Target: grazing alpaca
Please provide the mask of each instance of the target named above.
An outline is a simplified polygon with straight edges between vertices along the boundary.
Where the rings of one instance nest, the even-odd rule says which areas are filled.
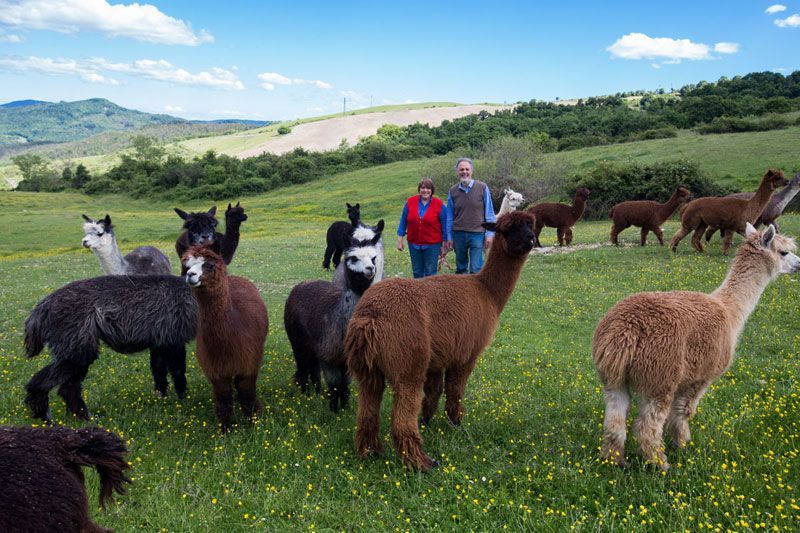
[[[124,495],[126,483],[131,483],[124,471],[129,468],[125,458],[127,451],[125,443],[118,435],[96,427],[73,429],[58,427],[52,428],[0,427],[0,483],[3,503],[0,507],[0,532],[78,532],[95,533],[111,531],[91,522],[82,466],[96,467],[100,481],[99,503],[103,506],[112,499],[113,490]]]
[[[83,228],[85,235],[81,242],[83,246],[90,249],[94,252],[106,274],[113,275],[126,275],[171,274],[171,267],[168,257],[156,248],[151,246],[141,246],[136,248],[130,253],[123,257],[118,247],[111,220],[108,214],[101,220],[91,219],[85,215],[81,215],[85,221]]]
[[[198,327],[196,353],[201,368],[212,384],[217,418],[223,433],[229,430],[233,407],[232,388],[236,389],[238,401],[245,415],[251,419],[261,412],[262,406],[256,396],[257,380],[263,357],[265,340],[268,332],[268,319],[267,310],[256,286],[245,278],[228,275],[223,258],[209,248],[192,247],[183,255],[182,262],[187,281],[198,303]]]
[[[793,240],[777,234],[772,225],[761,233],[747,223],[747,240],[739,247],[728,274],[721,286],[711,294],[685,291],[638,293],[617,303],[598,324],[592,342],[593,357],[602,384],[606,403],[602,456],[620,465],[624,464],[624,444],[626,436],[626,420],[632,392],[640,397],[639,415],[633,430],[645,459],[666,470],[669,466],[663,451],[662,434],[666,422],[674,444],[681,448],[690,438],[688,419],[694,415],[701,397],[709,387],[731,364],[738,337],[767,284],[781,273],[793,273],[800,269],[800,258],[791,253],[795,248]]]
[[[641,246],[645,246],[647,235],[651,230],[656,236],[663,247],[663,233],[660,227],[674,212],[678,206],[691,200],[691,193],[683,187],[678,187],[666,203],[661,203],[646,200],[621,202],[613,206],[609,212],[609,216],[613,221],[611,233],[611,241],[614,245],[618,245],[618,233],[631,226],[641,227]]]
[[[589,194],[589,190],[585,188],[579,188],[576,192],[573,205],[569,205],[557,203],[543,203],[537,204],[527,209],[527,211],[534,215],[536,220],[534,228],[534,232],[536,239],[536,246],[539,247],[539,236],[543,227],[555,227],[557,231],[558,243],[562,246],[571,244],[572,238],[572,233],[571,228],[583,214]]]
[[[789,183],[779,191],[773,195],[767,205],[753,225],[758,229],[762,224],[766,226],[771,224],[775,226],[776,231],[780,232],[779,226],[776,220],[783,212],[788,205],[800,190],[800,173],[797,173]],[[748,200],[752,198],[755,193],[749,192],[735,193],[727,196]],[[705,234],[705,238],[707,242],[710,240],[717,228],[709,227]]]
[[[184,231],[179,236],[176,242],[176,250],[180,259],[189,247],[201,245],[209,246],[223,257],[226,265],[230,264],[239,243],[241,223],[248,219],[238,202],[234,208],[229,202],[225,215],[226,226],[224,235],[215,230],[218,223],[215,217],[216,211],[216,206],[212,206],[208,212],[187,213],[177,208],[173,209],[184,221]]]
[[[318,393],[320,389],[320,365],[329,389],[330,409],[334,412],[347,406],[349,395],[349,382],[344,354],[344,341],[347,325],[357,302],[364,292],[373,283],[377,270],[376,264],[379,253],[377,246],[382,234],[378,230],[370,240],[360,241],[354,238],[344,254],[344,260],[336,272],[342,271],[340,284],[319,280],[302,282],[294,287],[287,298],[284,311],[284,322],[287,335],[291,343],[297,367],[294,380],[303,392],[307,392],[310,379]]]
[[[322,268],[329,270],[332,260],[335,270],[340,263],[342,253],[349,245],[350,237],[354,229],[358,227],[360,223],[360,202],[353,205],[346,203],[348,216],[350,223],[339,221],[332,223],[327,232],[326,237],[327,246],[324,255]]]
[[[452,424],[459,424],[463,414],[462,399],[468,378],[479,356],[491,340],[500,314],[511,295],[526,259],[534,244],[533,217],[530,213],[516,211],[500,217],[496,223],[483,223],[484,229],[497,232],[486,263],[480,272],[472,275],[441,275],[418,279],[390,278],[371,287],[360,299],[349,324],[345,341],[345,350],[349,369],[358,382],[359,395],[355,443],[358,453],[363,457],[382,450],[379,415],[386,379],[395,391],[391,428],[394,444],[404,463],[411,468],[427,471],[438,464],[424,452],[417,419],[420,409],[423,422],[427,423],[435,413],[443,387],[446,395],[446,413]]]
[[[715,227],[724,232],[723,253],[727,255],[734,231],[744,236],[745,224],[755,222],[766,205],[775,189],[788,183],[785,179],[781,171],[768,170],[762,178],[759,188],[750,200],[725,197],[706,197],[693,200],[686,205],[681,214],[681,227],[672,238],[670,248],[674,253],[678,244],[689,232],[694,231],[691,241],[696,251],[703,252],[701,238],[707,227]]]
[[[498,217],[504,214],[517,210],[524,201],[523,195],[514,191],[506,187],[500,209],[496,216]]]
[[[150,365],[156,389],[165,397],[167,390],[167,370],[171,375],[177,396],[183,397],[186,389],[185,366],[185,343],[195,337],[197,318],[196,305],[190,291],[179,276],[156,276],[104,276],[73,282],[49,294],[37,304],[25,322],[25,348],[27,357],[32,358],[41,352],[46,343],[49,347],[52,362],[37,372],[26,385],[27,395],[25,401],[32,411],[32,416],[51,422],[48,394],[51,389],[58,385],[58,393],[64,400],[68,411],[86,420],[91,416],[81,396],[82,383],[92,362],[97,358],[101,340],[116,352],[130,354],[150,348]]]

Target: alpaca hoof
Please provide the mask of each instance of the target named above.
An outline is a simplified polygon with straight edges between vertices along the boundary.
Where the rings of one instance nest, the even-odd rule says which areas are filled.
[[[418,420],[418,426],[421,427],[425,426],[429,426],[431,421],[432,417],[419,417]]]
[[[431,470],[435,469],[440,465],[438,461],[430,457],[425,456],[420,464],[416,465],[408,464],[412,469],[417,470],[424,473],[430,472]]]
[[[75,413],[76,417],[84,421],[88,422],[92,420],[92,418],[94,418],[92,414],[88,409],[84,409]]]

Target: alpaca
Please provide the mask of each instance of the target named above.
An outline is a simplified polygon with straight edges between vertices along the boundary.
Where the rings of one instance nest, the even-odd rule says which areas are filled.
[[[589,194],[589,190],[585,188],[578,188],[574,198],[573,206],[557,203],[543,203],[537,204],[527,209],[527,211],[534,215],[536,220],[534,228],[534,232],[536,240],[536,246],[540,248],[539,239],[539,235],[544,226],[557,228],[557,237],[560,246],[571,244],[572,238],[572,233],[571,228],[583,214]]]
[[[360,202],[353,205],[346,203],[348,216],[350,223],[339,221],[332,223],[327,232],[326,237],[326,248],[322,265],[323,269],[330,270],[330,265],[332,260],[335,270],[340,263],[342,253],[349,246],[349,240],[354,228],[358,227],[360,223]]]
[[[307,392],[310,379],[318,393],[320,389],[320,365],[325,376],[325,380],[328,385],[331,411],[335,412],[347,406],[349,395],[349,381],[344,354],[344,339],[348,322],[359,299],[375,280],[379,252],[377,246],[381,236],[380,230],[368,240],[361,241],[353,239],[344,254],[344,260],[337,269],[336,273],[343,272],[341,284],[319,280],[302,282],[294,287],[287,298],[284,310],[284,325],[293,350],[297,367],[294,380],[303,392]]]
[[[171,274],[170,262],[166,255],[156,248],[151,246],[141,246],[136,248],[131,252],[123,257],[118,247],[110,216],[107,213],[103,220],[94,220],[83,214],[82,216],[85,222],[83,226],[84,234],[82,241],[83,246],[92,250],[97,257],[103,270],[110,275],[126,275]]]
[[[618,233],[631,226],[641,227],[641,237],[640,242],[641,246],[645,246],[648,233],[652,231],[658,239],[661,246],[664,246],[663,233],[660,227],[674,212],[680,205],[691,200],[691,193],[683,187],[678,187],[666,203],[661,203],[646,200],[621,202],[613,206],[609,212],[609,216],[613,221],[611,233],[611,243],[618,246]]]
[[[517,210],[524,201],[523,195],[514,191],[506,187],[500,209],[496,216],[497,217],[510,212]]]
[[[677,245],[689,232],[694,231],[691,241],[696,251],[700,252],[704,251],[701,241],[703,234],[707,227],[715,227],[724,232],[723,253],[727,254],[730,247],[734,231],[744,236],[745,224],[755,222],[768,202],[774,190],[788,183],[781,171],[768,170],[762,178],[759,188],[750,200],[724,197],[708,197],[696,199],[686,204],[681,214],[681,227],[672,238],[670,245],[672,252],[676,251]]]
[[[372,282],[373,284],[382,280],[384,275],[384,266],[385,262],[383,240],[381,235],[384,228],[384,221],[382,218],[376,226],[368,226],[361,223],[352,230],[351,240],[358,242],[366,242],[372,240],[377,234],[378,236],[376,247],[377,254],[375,262],[376,269],[375,276]],[[332,279],[332,283],[341,288],[345,289],[345,268],[342,262],[336,267]]]
[[[177,396],[183,398],[186,389],[185,366],[185,343],[195,337],[197,318],[196,304],[190,292],[179,276],[104,276],[73,282],[49,294],[36,305],[25,322],[25,348],[27,357],[33,358],[48,344],[52,362],[37,372],[26,385],[27,395],[25,401],[31,410],[33,417],[52,422],[49,406],[49,390],[56,386],[69,412],[88,421],[90,414],[82,398],[82,383],[92,362],[98,357],[100,340],[116,352],[128,354],[150,348],[150,364],[156,390],[167,396],[167,371],[171,375]]]
[[[226,266],[222,257],[209,248],[196,246],[190,248],[183,256],[182,263],[186,279],[198,304],[198,328],[196,352],[200,366],[212,385],[217,419],[223,434],[229,430],[233,407],[232,388],[236,389],[238,401],[244,414],[251,419],[262,411],[262,406],[256,396],[256,385],[263,357],[264,346],[268,330],[268,316],[266,307],[256,286],[245,278],[228,275]]]
[[[592,353],[603,388],[606,405],[602,454],[605,458],[623,466],[627,416],[632,392],[640,397],[639,415],[633,430],[645,459],[665,470],[669,467],[662,445],[662,434],[666,422],[673,444],[682,448],[690,438],[688,420],[695,414],[699,401],[709,387],[731,364],[738,337],[768,283],[782,273],[792,273],[800,270],[800,258],[790,252],[795,250],[794,240],[777,234],[772,225],[760,233],[749,222],[746,226],[747,240],[739,247],[728,274],[720,287],[710,294],[685,291],[639,293],[620,301],[599,322],[592,339]]]
[[[479,356],[491,340],[500,314],[511,295],[526,259],[534,244],[534,217],[530,213],[517,211],[502,216],[494,223],[484,223],[483,228],[496,232],[486,263],[479,273],[468,275],[446,274],[418,279],[390,278],[372,286],[359,300],[347,329],[345,348],[348,367],[358,383],[359,394],[355,447],[362,457],[382,450],[380,434],[380,405],[387,379],[395,392],[391,428],[394,444],[404,463],[410,468],[426,471],[436,466],[436,461],[424,453],[417,417],[420,412],[423,423],[428,423],[436,411],[441,393],[445,390],[447,418],[454,424],[459,424],[463,416],[462,399],[468,378]]]
[[[758,229],[762,224],[766,226],[772,224],[779,233],[781,231],[776,220],[783,212],[788,205],[800,190],[800,173],[797,173],[789,183],[779,191],[773,195],[767,205],[763,210],[753,225]],[[755,193],[749,192],[741,192],[728,195],[727,197],[739,198],[747,200],[751,199]],[[709,227],[705,234],[705,240],[709,242],[717,228]]]
[[[64,428],[0,427],[0,483],[3,503],[0,507],[0,532],[67,531],[97,533],[110,531],[99,526],[90,519],[88,500],[81,466],[96,467],[100,482],[99,502],[101,506],[112,500],[113,490],[124,495],[126,483],[131,483],[125,472],[129,467],[125,459],[127,450],[124,440],[115,434],[97,427],[74,429]]]
[[[205,245],[211,246],[213,250],[221,255],[226,265],[230,264],[239,243],[241,223],[248,219],[243,209],[238,202],[234,208],[229,204],[225,214],[226,226],[224,235],[215,230],[218,223],[215,217],[216,211],[216,206],[212,206],[208,212],[187,213],[177,208],[173,209],[185,222],[183,227],[185,231],[180,234],[176,242],[176,249],[179,260],[190,246]]]

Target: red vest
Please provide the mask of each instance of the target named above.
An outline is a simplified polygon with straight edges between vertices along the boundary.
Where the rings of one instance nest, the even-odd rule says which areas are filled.
[[[419,196],[417,195],[409,198],[407,202],[408,209],[407,220],[407,241],[411,244],[421,245],[426,244],[437,244],[442,242],[442,227],[439,218],[440,213],[443,208],[443,201],[435,197],[432,197],[423,218],[419,218]]]

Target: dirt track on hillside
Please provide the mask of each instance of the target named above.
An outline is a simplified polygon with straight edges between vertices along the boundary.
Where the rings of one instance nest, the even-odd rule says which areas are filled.
[[[439,126],[443,120],[450,120],[485,110],[491,112],[511,106],[466,105],[454,107],[442,107],[352,115],[294,126],[289,134],[271,139],[254,148],[238,153],[237,157],[242,158],[256,156],[264,152],[279,154],[286,153],[298,147],[302,147],[310,151],[323,151],[337,149],[344,138],[351,145],[355,144],[359,138],[375,134],[380,126],[387,124],[394,124],[400,126],[407,126],[418,122],[432,126]]]

